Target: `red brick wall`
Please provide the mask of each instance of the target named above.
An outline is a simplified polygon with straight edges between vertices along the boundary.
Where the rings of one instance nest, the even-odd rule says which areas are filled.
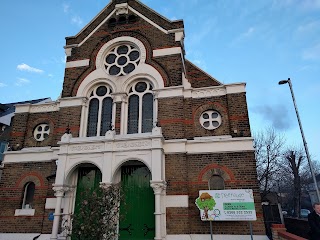
[[[11,135],[10,145],[15,146],[19,143],[20,148],[25,147],[36,147],[53,146],[57,146],[57,142],[60,141],[62,136],[65,132],[68,126],[69,127],[74,138],[79,136],[81,113],[81,106],[74,107],[60,108],[60,111],[56,112],[32,113],[19,113],[15,115],[14,119],[12,124],[13,128]],[[33,135],[33,132],[37,124],[47,123],[50,127],[50,133],[48,138],[40,142],[36,141]]]
[[[195,201],[199,194],[199,190],[203,190],[208,189],[208,184],[207,179],[210,175],[210,171],[217,169],[224,172],[228,177],[225,181],[225,189],[254,189],[255,205],[257,213],[257,221],[253,222],[253,230],[254,234],[261,235],[265,234],[265,228],[263,222],[263,217],[259,192],[257,181],[255,160],[253,152],[241,152],[237,153],[196,154],[184,155],[186,154],[172,154],[166,155],[166,180],[168,184],[167,189],[167,195],[189,195],[189,208],[167,208],[167,214],[168,234],[210,234],[209,223],[200,221],[200,214],[198,209],[195,205]],[[247,222],[213,222],[213,230],[214,234],[250,234]]]
[[[238,94],[233,94],[207,98],[189,98],[185,99],[181,97],[167,98],[159,99],[158,104],[158,120],[163,132],[165,139],[174,139],[185,138],[190,139],[195,137],[212,136],[231,135],[234,137],[247,137],[251,136],[246,100],[246,96],[243,92]],[[213,130],[207,130],[201,126],[199,119],[202,113],[207,110],[215,110],[219,112],[222,118],[222,122],[221,126]],[[233,132],[237,129],[237,133]]]
[[[0,184],[0,210],[0,232],[4,233],[9,232],[13,233],[17,232],[32,233],[38,232],[47,233],[51,233],[52,221],[48,221],[48,214],[54,210],[44,210],[46,197],[54,197],[52,187],[53,182],[54,184],[54,177],[47,180],[46,177],[53,175],[55,172],[56,166],[54,161],[51,162],[34,162],[22,163],[6,164],[3,170],[3,173]],[[24,186],[29,181],[35,182],[35,191],[33,207],[35,210],[35,216],[14,216],[15,210],[17,209],[21,209],[22,205]]]

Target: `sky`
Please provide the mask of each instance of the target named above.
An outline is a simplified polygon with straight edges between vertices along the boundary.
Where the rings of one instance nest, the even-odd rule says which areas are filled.
[[[224,84],[246,82],[247,98],[252,133],[271,127],[287,138],[287,146],[303,147],[301,136],[288,84],[278,85],[279,81],[291,78],[294,93],[311,158],[320,162],[320,128],[318,124],[320,117],[320,0],[183,0],[140,0],[145,4],[170,20],[184,19],[186,58],[201,68]],[[0,12],[1,32],[0,43],[1,54],[0,63],[1,68],[0,81],[0,103],[8,103],[48,97],[55,101],[61,93],[64,75],[65,57],[63,46],[65,46],[65,37],[75,35],[111,1],[107,0],[58,0],[52,1],[34,0],[30,1],[20,0],[6,0],[1,3]]]

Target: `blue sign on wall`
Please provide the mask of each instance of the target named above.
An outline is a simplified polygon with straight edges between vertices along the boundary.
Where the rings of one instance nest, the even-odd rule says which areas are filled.
[[[50,212],[48,216],[48,219],[51,221],[55,220],[54,219],[54,212]]]

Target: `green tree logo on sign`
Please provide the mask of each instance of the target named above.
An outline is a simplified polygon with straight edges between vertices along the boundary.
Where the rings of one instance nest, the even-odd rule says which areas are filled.
[[[196,204],[199,209],[204,211],[204,212],[203,216],[202,216],[204,220],[208,220],[209,218],[208,210],[213,210],[214,206],[215,208],[216,203],[214,199],[209,193],[205,192],[204,191],[196,200]]]

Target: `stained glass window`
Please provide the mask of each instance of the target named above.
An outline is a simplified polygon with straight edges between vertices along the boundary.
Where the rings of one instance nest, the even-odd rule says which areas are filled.
[[[96,98],[94,98],[90,100],[89,107],[88,121],[87,132],[87,136],[89,137],[98,135],[97,134],[98,116],[99,104],[99,100]]]
[[[124,44],[117,46],[110,50],[106,55],[104,62],[105,68],[107,72],[109,75],[118,76],[123,76],[128,74],[135,70],[139,63],[140,59],[140,53],[138,49],[134,46],[130,44]]]
[[[129,97],[128,120],[128,134],[137,133],[138,133],[138,129],[139,111],[139,96],[135,95],[133,95]]]
[[[87,137],[98,136],[103,136],[106,132],[112,128],[112,113],[113,101],[110,95],[112,91],[109,87],[104,85],[100,85],[95,87],[90,94],[89,103],[88,117],[87,124]]]
[[[150,132],[152,131],[153,123],[153,95],[150,93],[148,93],[143,96],[142,107],[142,132]]]
[[[128,134],[139,133],[151,132],[153,125],[153,99],[152,86],[149,82],[141,81],[134,84],[130,89],[129,93],[128,116],[128,125],[127,132]]]
[[[101,136],[105,135],[106,132],[111,129],[112,122],[112,98],[108,97],[103,99],[102,111],[101,126],[100,134]]]

